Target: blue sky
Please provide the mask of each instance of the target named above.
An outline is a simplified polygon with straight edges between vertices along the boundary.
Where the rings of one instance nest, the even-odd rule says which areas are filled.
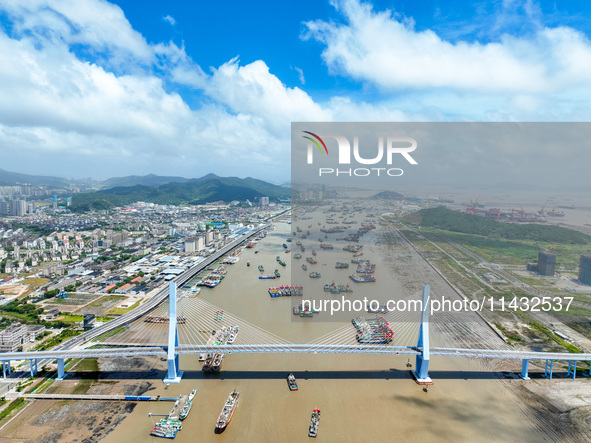
[[[242,2],[95,0],[4,0],[0,2],[0,133],[1,168],[23,172],[79,177],[100,177],[150,173],[196,177],[212,172],[222,175],[251,176],[277,182],[289,181],[290,121],[590,121],[591,79],[590,5],[586,2],[485,1],[481,2],[437,1],[364,1],[354,0],[281,2],[259,1]]]

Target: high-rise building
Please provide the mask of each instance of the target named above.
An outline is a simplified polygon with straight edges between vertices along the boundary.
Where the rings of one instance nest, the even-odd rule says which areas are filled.
[[[26,215],[27,209],[27,204],[25,200],[14,200],[10,202],[10,215],[17,216],[22,216]]]
[[[269,204],[269,197],[267,196],[262,196],[260,202],[262,207],[263,206],[268,206]]]
[[[538,274],[545,276],[554,276],[555,273],[556,255],[552,253],[539,252],[538,259]]]
[[[195,239],[196,243],[195,247],[196,251],[199,251],[205,248],[205,235],[203,234],[198,234]]]
[[[186,239],[184,242],[184,249],[186,253],[194,253],[196,250],[196,243],[194,239]]]
[[[57,211],[58,206],[57,201],[57,195],[54,195],[52,199],[52,208],[54,212]]]
[[[582,284],[591,285],[591,255],[581,255],[580,258],[579,276],[579,280]]]

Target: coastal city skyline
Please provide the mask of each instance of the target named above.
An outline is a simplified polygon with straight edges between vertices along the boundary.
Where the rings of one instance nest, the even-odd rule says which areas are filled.
[[[213,5],[174,4],[89,1],[71,3],[48,1],[4,2],[0,7],[0,42],[5,62],[0,70],[4,98],[0,106],[0,146],[3,169],[36,174],[105,179],[114,176],[155,174],[198,177],[211,172],[224,176],[255,177],[283,184],[289,175],[290,121],[588,121],[590,86],[587,74],[591,59],[585,5],[561,9],[549,2],[511,2],[459,6],[453,2],[416,6],[378,1],[302,2],[288,10],[278,6],[232,4],[232,14]],[[477,167],[503,155],[502,146],[482,150],[468,148],[475,176],[482,177]],[[531,150],[517,148],[510,154],[515,164],[526,164],[534,157],[541,165],[554,165],[555,158],[533,155]],[[582,148],[561,145],[562,159],[584,154]],[[584,171],[578,170],[562,175],[558,167],[556,180],[572,182]],[[530,180],[524,167],[524,181]],[[26,156],[26,172],[21,166]]]

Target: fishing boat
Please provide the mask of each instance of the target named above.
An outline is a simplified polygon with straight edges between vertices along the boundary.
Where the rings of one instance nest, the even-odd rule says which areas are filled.
[[[188,401],[192,401],[195,396],[197,392],[197,388],[196,388],[192,390],[188,397]]]
[[[264,272],[264,268],[263,265],[259,265],[258,268],[258,269],[260,272]]]
[[[308,436],[311,437],[317,437],[320,417],[320,410],[318,409],[314,409],[312,413]]]
[[[302,269],[305,271],[307,271],[307,267],[306,264],[302,264]]]
[[[220,353],[216,353],[216,354],[211,365],[211,371],[215,372],[219,372],[221,368],[221,365],[223,360],[224,354]]]
[[[298,386],[294,375],[293,373],[289,373],[287,377],[287,381],[290,391],[294,391],[298,390]]]
[[[247,261],[247,267],[250,267],[250,261]]]
[[[216,424],[215,433],[219,434],[223,432],[226,428],[230,421],[232,417],[238,402],[239,396],[239,392],[234,390],[230,393],[228,398],[226,401],[219,417]]]
[[[184,420],[188,415],[192,407],[192,401],[187,401],[186,403],[181,409],[179,413],[179,418],[180,420]]]
[[[214,355],[213,353],[208,353],[207,355],[204,363],[202,369],[205,372],[207,372],[211,370],[211,366],[213,361]]]

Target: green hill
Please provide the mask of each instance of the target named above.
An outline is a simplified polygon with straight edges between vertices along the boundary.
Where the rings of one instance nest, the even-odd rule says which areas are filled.
[[[569,229],[555,226],[536,224],[523,224],[499,222],[475,215],[462,213],[439,207],[435,208],[423,209],[406,217],[406,221],[416,223],[421,226],[462,233],[486,236],[494,236],[509,240],[525,240],[569,244],[591,244],[591,236]]]
[[[264,196],[269,196],[271,200],[289,198],[291,194],[290,189],[274,185],[257,179],[249,178],[242,179],[235,177],[218,177],[212,173],[198,179],[189,180],[184,183],[168,183],[158,186],[146,186],[142,185],[128,186],[121,186],[95,192],[75,194],[72,199],[71,210],[76,211],[97,210],[108,209],[115,206],[122,206],[139,201],[170,205],[191,204],[202,204],[210,202],[221,201],[229,202],[235,200],[243,201],[247,199],[254,200]]]
[[[160,176],[153,174],[149,174],[144,176],[138,176],[134,175],[122,177],[112,177],[104,181],[101,186],[105,188],[109,188],[125,186],[133,186],[137,185],[150,186],[160,186],[166,184],[175,182],[182,183],[189,181],[189,179],[175,176]]]
[[[69,186],[68,180],[59,177],[47,176],[41,176],[18,173],[0,169],[0,186],[11,186],[23,184],[28,184],[40,186],[46,186],[60,188]]]

